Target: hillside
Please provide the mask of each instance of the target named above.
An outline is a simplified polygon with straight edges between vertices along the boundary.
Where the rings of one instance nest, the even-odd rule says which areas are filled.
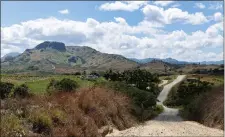
[[[142,64],[140,65],[140,69],[145,69],[150,71],[156,73],[162,74],[168,72],[168,73],[172,73],[177,66],[176,65],[167,63],[160,60],[154,60],[148,63],[144,64]]]
[[[63,43],[57,42],[51,42],[47,41],[42,43],[41,43],[34,48],[25,50],[23,53],[16,57],[11,60],[1,63],[3,72],[17,72],[34,71],[54,72],[63,73],[67,72],[67,73],[71,72],[84,71],[82,70],[90,71],[94,70],[103,71],[110,69],[121,71],[122,70],[129,69],[137,67],[138,63],[131,61],[120,55],[108,54],[99,52],[94,49],[84,46],[83,47],[79,46],[67,46]]]

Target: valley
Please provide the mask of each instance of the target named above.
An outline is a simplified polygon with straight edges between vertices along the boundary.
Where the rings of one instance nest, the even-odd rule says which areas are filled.
[[[220,136],[223,134],[224,122],[222,105],[224,96],[222,93],[224,80],[224,64],[205,64],[181,62],[170,59],[153,59],[149,62],[141,63],[133,59],[129,59],[119,55],[102,53],[92,48],[85,46],[67,46],[63,43],[46,41],[37,45],[35,48],[26,50],[20,54],[14,53],[1,59],[1,84],[0,88],[1,98],[1,114],[3,118],[1,121],[1,127],[3,135],[8,136],[54,136],[58,135],[63,136],[94,136],[98,137],[109,136],[192,136],[196,135],[203,136]],[[213,104],[217,104],[220,109],[219,111],[213,108]],[[207,97],[208,103],[203,99]]]

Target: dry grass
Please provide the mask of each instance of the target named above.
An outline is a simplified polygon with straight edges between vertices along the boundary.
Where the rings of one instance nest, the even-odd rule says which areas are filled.
[[[27,119],[25,123],[33,122],[37,119],[42,122],[45,126],[51,128],[48,130],[42,130],[46,132],[40,133],[41,134],[46,134],[56,136],[77,136],[82,137],[101,136],[97,130],[104,126],[109,125],[113,126],[119,129],[124,129],[130,127],[136,123],[136,119],[130,114],[131,104],[129,98],[124,95],[115,92],[104,88],[100,88],[90,89],[84,88],[86,89],[80,89],[80,91],[73,93],[68,93],[64,92],[55,94],[50,96],[34,96],[28,99],[19,100],[13,99],[6,100],[5,106],[0,109],[7,109],[14,113],[18,110],[23,110],[24,112],[23,119]],[[43,116],[36,115],[41,113]],[[28,128],[27,130],[33,130]]]
[[[206,95],[203,98],[201,103],[199,107],[200,107],[200,115],[202,115],[200,122],[208,126],[212,127],[216,127],[222,129],[224,129],[224,87],[223,85],[219,87],[214,89]]]

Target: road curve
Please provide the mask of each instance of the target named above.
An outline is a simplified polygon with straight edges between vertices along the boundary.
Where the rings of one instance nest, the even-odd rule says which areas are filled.
[[[157,116],[155,119],[147,121],[143,124],[121,131],[114,129],[112,133],[107,135],[108,137],[125,136],[219,136],[223,137],[223,130],[216,129],[207,127],[203,125],[193,121],[183,121],[181,117],[179,116],[178,115],[178,109],[169,108],[163,105],[163,100],[164,102],[169,92],[174,85],[180,82],[185,79],[186,75],[179,75],[174,81],[164,86],[163,90],[161,92],[158,97],[159,102],[156,104],[161,104],[164,108],[164,112]]]
[[[162,84],[161,82],[158,86],[160,87],[168,83],[168,80],[162,80]]]

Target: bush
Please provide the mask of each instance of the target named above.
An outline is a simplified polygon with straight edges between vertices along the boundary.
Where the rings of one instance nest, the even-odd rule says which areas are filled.
[[[52,125],[52,120],[50,116],[46,113],[42,112],[43,113],[35,113],[31,119],[32,124],[33,122],[33,126],[32,128],[35,133],[40,133],[49,134],[51,133]]]
[[[1,132],[1,136],[10,136],[14,137],[18,136],[22,137],[25,136],[26,132],[26,131],[22,125],[19,119],[19,118],[12,114],[8,115],[3,115],[1,118],[1,129],[0,127]]]
[[[20,97],[24,98],[29,96],[29,89],[27,85],[23,84],[19,86],[14,89],[14,97]]]
[[[47,87],[48,92],[50,93],[58,91],[63,91],[70,92],[76,89],[78,86],[77,82],[73,80],[66,78],[62,79],[61,81],[59,81],[52,79]]]
[[[63,124],[63,121],[65,121],[65,116],[64,112],[58,109],[54,109],[56,110],[51,111],[52,119],[54,123],[59,124]]]
[[[0,91],[1,99],[3,99],[9,96],[10,93],[14,86],[12,83],[4,82],[0,82]]]

